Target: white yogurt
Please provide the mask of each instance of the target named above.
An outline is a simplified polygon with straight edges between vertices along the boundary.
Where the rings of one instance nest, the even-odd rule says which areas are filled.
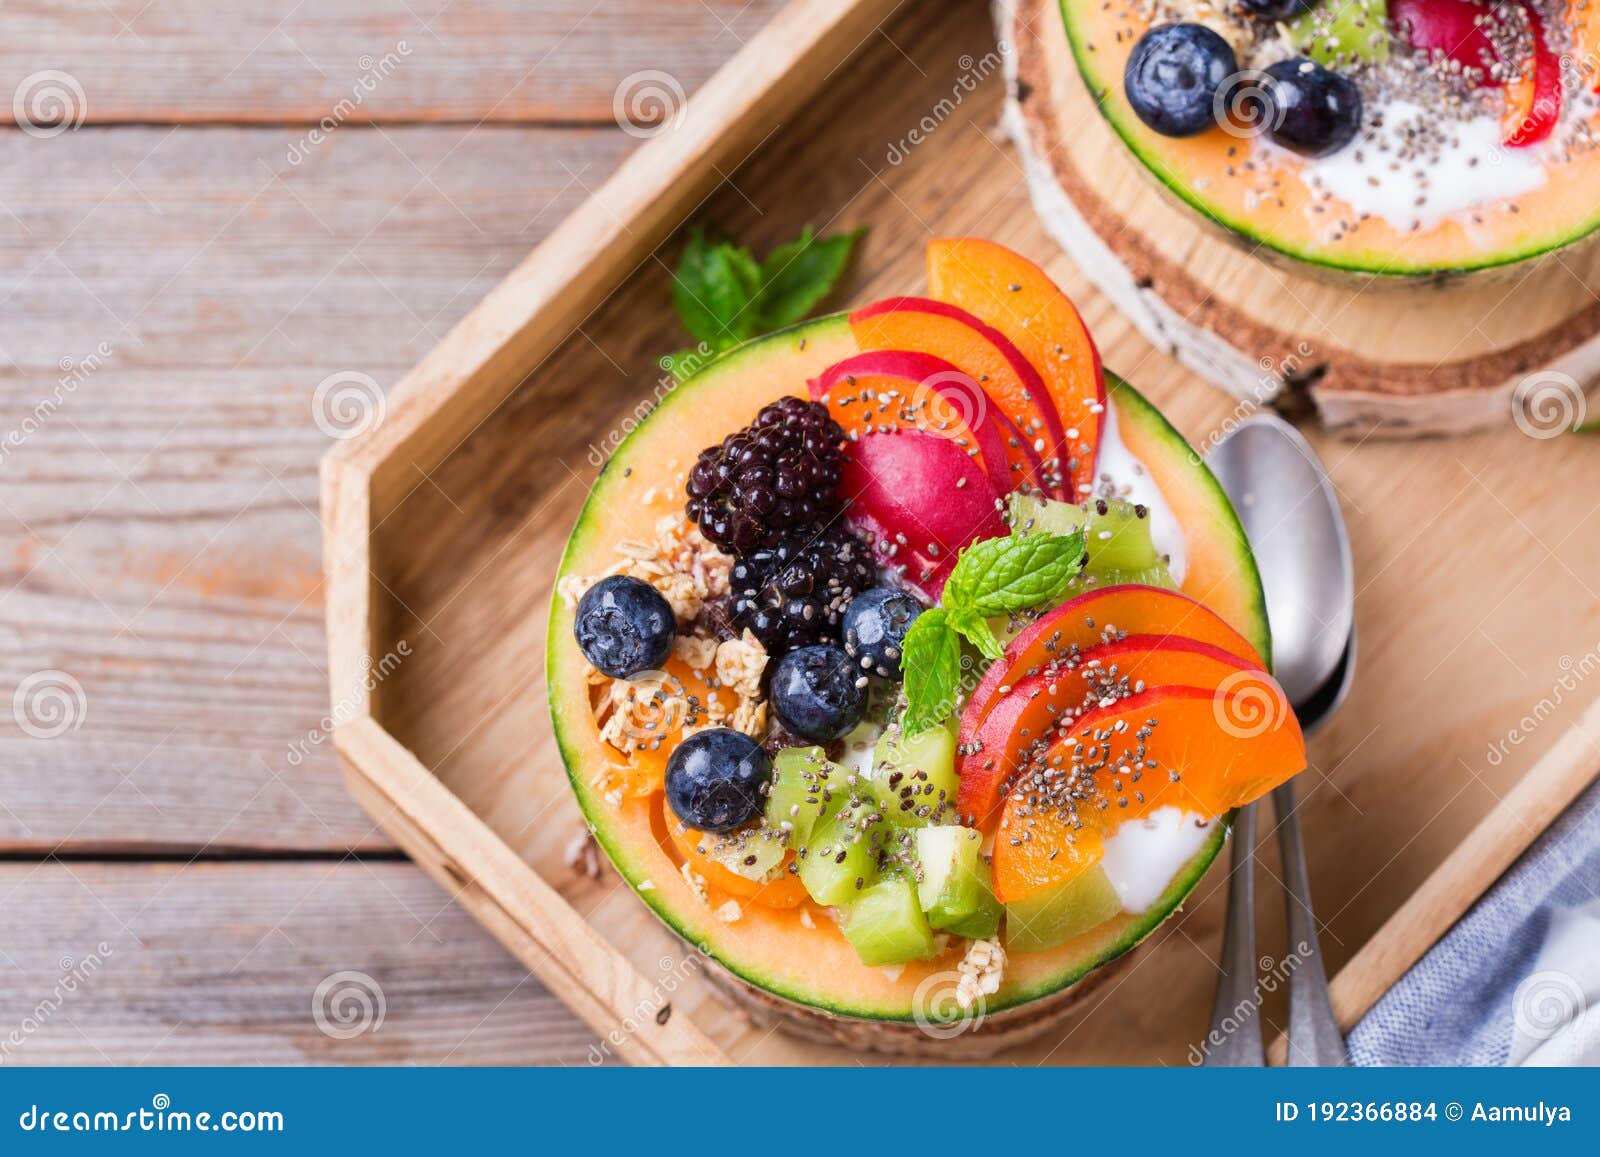
[[[1136,914],[1146,911],[1164,894],[1178,872],[1201,848],[1210,837],[1214,821],[1203,819],[1174,806],[1158,808],[1147,817],[1126,822],[1105,840],[1102,866],[1122,902],[1125,912]]]
[[[1502,126],[1496,118],[1484,114],[1450,126],[1454,144],[1426,161],[1401,161],[1398,172],[1390,167],[1400,155],[1408,126],[1438,122],[1437,114],[1406,100],[1393,100],[1384,107],[1381,127],[1365,126],[1357,140],[1332,155],[1303,164],[1300,179],[1315,192],[1325,191],[1357,211],[1382,219],[1398,230],[1430,227],[1449,218],[1468,217],[1473,210],[1518,197],[1543,186],[1548,179],[1540,147],[1514,148],[1502,144]],[[1328,213],[1315,213],[1308,205],[1307,216],[1315,225],[1329,227]],[[1415,176],[1419,166],[1426,168],[1427,186],[1421,186]]]
[[[1109,478],[1118,498],[1147,507],[1153,546],[1158,553],[1167,556],[1170,573],[1175,583],[1181,584],[1186,574],[1186,542],[1179,521],[1142,462],[1131,453],[1120,438],[1116,405],[1107,404],[1100,438],[1097,483],[1102,478]]]

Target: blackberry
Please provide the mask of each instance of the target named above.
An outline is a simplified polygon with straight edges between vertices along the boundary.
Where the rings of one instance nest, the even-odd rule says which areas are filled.
[[[868,546],[844,528],[838,526],[788,537],[736,559],[730,572],[734,625],[751,630],[774,658],[798,647],[821,642],[838,643],[842,637],[840,625],[844,609],[858,594],[876,584],[876,573]]]
[[[750,425],[700,453],[687,481],[687,511],[709,541],[738,556],[773,545],[790,532],[823,526],[839,509],[838,489],[845,433],[823,404],[787,395],[764,407]]]

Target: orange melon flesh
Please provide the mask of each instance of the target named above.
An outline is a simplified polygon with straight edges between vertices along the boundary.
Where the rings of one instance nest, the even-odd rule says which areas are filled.
[[[1002,332],[1040,373],[1062,426],[1067,443],[1056,453],[1070,479],[1069,495],[1080,496],[1091,492],[1105,401],[1104,376],[1099,353],[1072,302],[1038,266],[995,242],[974,238],[934,239],[927,248],[929,293],[934,298],[960,307]]]
[[[1078,70],[1108,122],[1155,178],[1195,209],[1228,228],[1289,256],[1328,266],[1383,274],[1416,275],[1489,267],[1516,261],[1570,243],[1600,226],[1600,149],[1572,150],[1571,156],[1547,158],[1546,185],[1518,196],[1514,214],[1504,204],[1487,206],[1479,213],[1482,223],[1449,218],[1414,230],[1372,216],[1339,240],[1329,240],[1332,225],[1341,219],[1354,223],[1357,213],[1336,199],[1313,211],[1314,198],[1300,175],[1306,164],[1282,150],[1267,151],[1250,138],[1239,138],[1217,127],[1190,138],[1165,138],[1141,123],[1124,94],[1123,77],[1128,57],[1150,22],[1142,7],[1127,0],[1061,0],[1062,14]]]
[[[1305,747],[1299,724],[1280,687],[1262,671],[1245,671],[1225,679],[1216,689],[1160,686],[1079,718],[1066,736],[1053,744],[1047,757],[1051,765],[1070,769],[1077,744],[1105,765],[1094,774],[1095,798],[1080,805],[1079,819],[1109,837],[1124,823],[1168,806],[1210,820],[1256,800],[1306,767]],[[1020,788],[1007,798],[997,831],[993,861],[996,897],[1010,903],[1036,890],[1057,885],[1096,859],[1094,842],[1080,849],[1081,831],[1072,829],[1056,813],[1029,805],[1028,793]]]
[[[546,675],[555,733],[572,790],[601,847],[635,892],[678,936],[703,947],[734,975],[779,997],[842,1015],[910,1023],[918,1013],[917,990],[923,982],[955,967],[955,954],[909,964],[897,974],[863,965],[832,919],[805,903],[786,910],[742,901],[740,920],[724,923],[682,876],[658,796],[609,800],[597,778],[617,752],[599,740],[589,703],[588,668],[573,640],[573,607],[560,597],[553,598],[547,636]],[[681,512],[681,479],[699,451],[749,422],[761,406],[784,394],[806,395],[808,380],[860,350],[843,314],[788,329],[735,351],[667,395],[655,412],[619,447],[596,481],[563,556],[558,576],[603,574],[618,562],[617,544],[625,539],[649,539],[662,515]],[[1142,941],[1179,904],[1219,852],[1226,834],[1220,823],[1210,840],[1175,879],[1161,901],[1141,915],[1123,914],[1049,951],[1014,955],[1007,964],[1003,987],[986,1002],[990,1014],[1054,993]],[[1215,518],[1194,529],[1191,539],[1211,534]],[[1265,637],[1264,613],[1256,632]]]

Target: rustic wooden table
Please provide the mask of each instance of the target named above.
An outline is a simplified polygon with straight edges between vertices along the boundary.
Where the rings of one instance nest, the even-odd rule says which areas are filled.
[[[0,96],[13,92],[13,120],[0,137],[0,632],[0,786],[0,1063],[588,1063],[591,1034],[402,856],[347,797],[319,722],[327,710],[316,464],[329,442],[312,402],[355,374],[391,384],[638,143],[617,127],[612,105],[628,79],[654,69],[690,92],[778,7],[778,0],[264,0],[240,7],[192,0],[56,0],[6,5],[0,16]]]

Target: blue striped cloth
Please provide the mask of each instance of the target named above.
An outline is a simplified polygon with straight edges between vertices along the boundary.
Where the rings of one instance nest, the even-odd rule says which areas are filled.
[[[1466,1065],[1577,1064],[1600,1065],[1600,785],[1591,787],[1438,944],[1375,1005],[1348,1038],[1352,1061],[1360,1065]]]

